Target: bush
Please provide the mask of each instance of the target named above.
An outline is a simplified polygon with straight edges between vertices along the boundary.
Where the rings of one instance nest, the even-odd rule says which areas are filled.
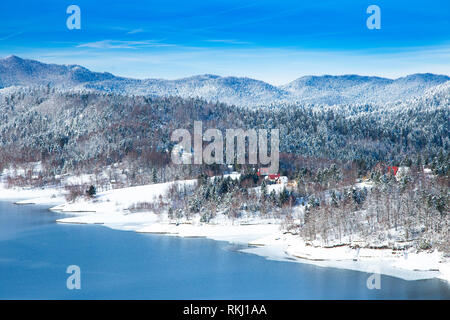
[[[156,207],[156,206],[154,203],[150,202],[139,202],[134,204],[128,208],[131,212],[150,211],[155,211]]]
[[[71,186],[67,186],[64,188],[68,191],[66,195],[66,200],[70,202],[71,202],[84,195],[85,193],[84,194],[85,187],[81,185],[69,185]]]
[[[424,239],[419,243],[419,248],[422,250],[428,250],[432,248],[432,247],[431,243]]]

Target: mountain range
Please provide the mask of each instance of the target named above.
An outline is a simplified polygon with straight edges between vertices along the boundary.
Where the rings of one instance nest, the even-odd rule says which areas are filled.
[[[168,96],[179,96],[184,98],[197,97],[213,102],[217,101],[234,105],[250,107],[293,104],[322,104],[326,105],[345,104],[384,104],[397,101],[403,101],[422,96],[430,90],[449,81],[450,77],[446,75],[438,75],[429,73],[409,75],[401,78],[393,79],[372,76],[344,75],[303,76],[285,85],[275,86],[265,82],[245,77],[225,77],[209,74],[201,75],[175,80],[153,79],[135,79],[116,76],[108,72],[101,73],[91,71],[84,67],[77,65],[66,65],[48,64],[33,60],[23,59],[14,55],[0,60],[0,89],[15,86],[49,86],[64,90],[71,90],[76,89],[118,93],[127,95]]]

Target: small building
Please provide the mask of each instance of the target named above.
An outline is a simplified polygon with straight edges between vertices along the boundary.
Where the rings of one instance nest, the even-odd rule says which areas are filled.
[[[395,176],[396,176],[399,168],[398,166],[386,166],[384,163],[380,162],[378,163],[377,163],[374,169],[380,173],[381,174],[389,174],[389,173]]]
[[[186,151],[182,146],[176,145],[172,150],[172,154],[177,154],[181,159],[182,163],[192,163],[193,154],[192,147],[190,153],[187,149]]]
[[[393,174],[395,176],[396,176],[398,171],[399,167],[395,166],[388,166],[387,168],[387,172]]]
[[[288,177],[284,176],[280,176],[277,180],[277,183],[280,184],[286,185],[288,182]]]
[[[265,178],[267,180],[270,182],[277,183],[278,179],[280,178],[280,174],[268,174],[270,175],[266,175]]]
[[[257,171],[257,175],[260,176],[265,176],[264,179],[272,183],[283,184],[285,185],[288,184],[289,179],[285,176],[281,176],[280,173],[276,174],[269,174],[267,168],[262,168]]]

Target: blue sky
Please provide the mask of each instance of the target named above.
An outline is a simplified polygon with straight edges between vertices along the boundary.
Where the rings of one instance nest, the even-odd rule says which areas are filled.
[[[13,1],[3,0],[0,5],[0,57],[13,54],[46,62],[82,65],[96,71],[108,71],[118,75],[139,78],[164,78],[171,79],[206,73],[252,77],[276,84],[283,84],[304,75],[315,74],[356,74],[385,76],[393,78],[419,72],[450,74],[450,0],[407,1],[381,0],[360,1],[356,0],[326,1],[270,1],[266,0],[186,1],[173,0],[159,1],[102,1],[48,1]],[[81,8],[81,30],[68,30],[66,26],[66,8],[73,3]],[[381,10],[381,30],[369,30],[366,26],[367,6],[377,4]]]

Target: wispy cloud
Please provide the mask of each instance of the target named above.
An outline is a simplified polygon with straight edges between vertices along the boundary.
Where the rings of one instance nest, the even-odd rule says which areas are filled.
[[[167,47],[174,46],[173,44],[169,44],[161,43],[155,40],[132,41],[110,40],[102,40],[100,41],[90,42],[77,45],[78,48],[84,48],[107,49],[133,49],[153,47]]]
[[[35,50],[23,49],[23,51],[15,50],[14,54],[27,58],[36,59],[48,63],[71,64],[77,64],[99,72],[107,71],[119,76],[144,79],[152,78],[176,79],[206,73],[227,76],[243,76],[262,80],[274,85],[280,85],[285,84],[301,76],[331,74],[335,75],[350,74],[357,74],[371,76],[380,76],[394,79],[410,74],[427,72],[450,75],[450,44],[436,46],[412,47],[408,49],[390,50],[321,50],[290,48],[279,48],[235,46],[224,47],[220,46],[196,47],[185,47],[180,45],[159,50],[154,50],[150,47],[137,50],[92,49],[91,47],[55,49],[45,49]],[[0,56],[6,56],[12,53],[10,49],[0,49]]]
[[[0,41],[6,40],[19,35],[23,33],[23,31],[18,32],[12,33],[10,34],[0,38]]]
[[[217,43],[230,44],[240,45],[247,44],[251,44],[251,42],[241,41],[233,39],[211,39],[209,40],[204,40],[207,42]]]
[[[126,33],[129,34],[135,34],[144,32],[144,29],[140,28],[139,29],[135,29],[128,32]]]

